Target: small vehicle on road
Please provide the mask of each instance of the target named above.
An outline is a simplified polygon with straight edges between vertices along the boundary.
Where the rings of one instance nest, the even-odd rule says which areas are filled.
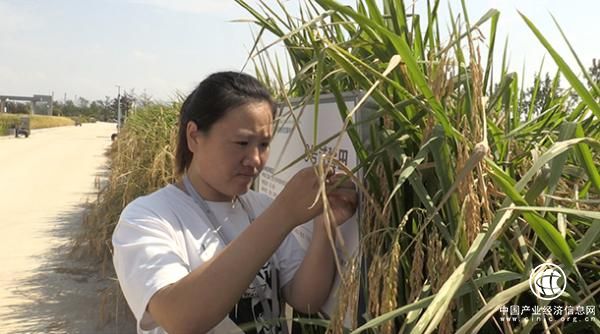
[[[15,137],[17,138],[22,135],[26,137],[27,139],[30,134],[30,118],[28,117],[21,117],[19,122],[15,124]]]

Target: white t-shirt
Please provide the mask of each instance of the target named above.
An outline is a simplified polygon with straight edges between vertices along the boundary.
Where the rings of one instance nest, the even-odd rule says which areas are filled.
[[[123,211],[113,234],[112,241],[114,249],[113,261],[118,279],[125,297],[137,320],[138,333],[166,333],[155,322],[147,310],[148,303],[153,294],[165,286],[176,282],[220,252],[225,246],[218,233],[212,227],[206,215],[192,198],[174,185],[169,185],[151,194],[138,198],[130,203]],[[257,274],[257,278],[224,320],[208,333],[215,334],[241,332],[237,325],[251,322],[262,317],[263,308],[255,292],[255,283],[262,287],[274,313],[276,308],[282,309],[280,289],[290,282],[301,263],[305,253],[291,233],[281,244],[272,259],[278,273],[277,288],[272,286],[270,261]],[[220,227],[226,238],[233,241],[249,224],[249,216],[240,203],[234,206],[229,202],[208,202],[209,207],[221,223]],[[246,205],[250,205],[257,217],[271,204],[271,197],[250,190],[241,197]],[[262,330],[259,326],[257,333],[267,332]]]

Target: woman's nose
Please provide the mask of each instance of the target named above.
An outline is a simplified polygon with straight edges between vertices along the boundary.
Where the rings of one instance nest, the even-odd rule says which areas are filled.
[[[244,165],[246,166],[258,168],[261,164],[261,152],[259,148],[255,146],[249,148],[249,153],[248,151],[244,160]]]

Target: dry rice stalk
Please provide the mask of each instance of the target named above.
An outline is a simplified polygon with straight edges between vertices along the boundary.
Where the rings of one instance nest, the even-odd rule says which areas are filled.
[[[453,301],[448,308],[448,309],[441,321],[439,325],[439,328],[438,333],[441,334],[451,334],[455,332],[454,330],[453,321],[453,316],[452,312],[455,307],[455,303]]]
[[[483,114],[483,89],[482,70],[480,64],[479,48],[476,52],[471,48],[471,53],[470,66],[472,82],[472,97],[471,101],[472,105],[471,116],[471,121],[472,127],[471,132],[473,137],[471,139],[473,143],[480,142],[486,139],[484,137],[483,121],[481,118]]]
[[[402,73],[402,77],[406,78],[410,78],[409,71],[407,65],[403,62],[398,66],[398,70]],[[408,82],[405,82],[404,88],[412,94],[412,95],[416,95],[416,90],[412,82],[410,81],[406,81]]]
[[[369,268],[367,276],[368,278],[368,283],[369,297],[368,306],[370,314],[375,315],[380,315],[380,299],[382,288],[382,284],[381,282],[383,259],[379,254],[373,254],[372,261]]]
[[[440,268],[442,268],[440,273],[438,285],[435,289],[439,291],[441,287],[451,275],[455,267],[454,262],[454,257],[450,251],[450,248],[446,248],[443,252],[443,256],[440,258],[439,263]],[[453,311],[456,307],[456,304],[453,300],[448,307],[444,316],[441,321],[439,325],[438,334],[449,334],[454,333],[454,320]]]
[[[384,285],[383,289],[381,307],[381,314],[387,313],[397,308],[398,280],[398,274],[400,262],[401,247],[397,236],[387,259],[387,270],[382,271]],[[391,334],[395,333],[395,328],[394,321],[390,320],[382,325],[382,333],[387,334]]]
[[[428,62],[429,66],[429,72],[433,74],[429,78],[429,84],[436,99],[436,100],[441,101],[449,93],[448,89],[451,85],[451,81],[448,76],[451,72],[451,68],[447,62],[447,58],[442,55],[435,65],[435,62]]]
[[[443,285],[452,274],[454,270],[455,266],[455,257],[453,256],[450,248],[446,248],[440,261],[440,265],[442,269],[440,280],[438,289]],[[454,319],[453,312],[456,307],[456,304],[453,300],[448,307],[444,316],[440,323],[438,334],[449,334],[454,333]]]
[[[433,229],[428,239],[427,264],[427,271],[432,291],[432,293],[437,293],[437,292],[441,286],[440,280],[441,272],[439,265],[442,258],[442,243],[441,238],[438,233],[437,229]]]
[[[428,278],[430,283],[432,294],[437,293],[443,284],[442,276],[443,272],[443,268],[439,265],[443,264],[442,253],[442,243],[441,238],[438,233],[437,229],[433,229],[428,241],[427,268]]]
[[[427,267],[428,275],[430,281],[431,289],[433,294],[437,293],[452,273],[454,268],[454,258],[449,248],[444,249],[443,247],[442,240],[437,229],[433,229],[428,241]],[[455,307],[455,303],[452,301],[447,311],[439,326],[438,333],[453,333],[453,316],[452,311]]]
[[[478,197],[475,191],[474,187],[471,187],[471,192],[469,192],[464,200],[464,209],[465,229],[467,241],[469,246],[472,244],[476,237],[479,233],[481,229],[481,213],[480,209],[481,205]]]
[[[488,191],[488,187],[486,182],[485,171],[483,165],[479,164],[477,168],[478,178],[478,186],[477,190],[480,195],[481,219],[481,226],[490,224],[493,218],[493,211],[492,202]]]
[[[134,323],[135,319],[127,304],[124,296],[117,281],[115,279],[113,284],[99,291],[100,301],[98,308],[98,315],[99,323],[98,327],[102,328],[110,323],[115,323],[118,329],[120,322]]]
[[[372,233],[368,239],[364,241],[366,254],[372,258],[368,273],[369,299],[368,305],[371,315],[379,315],[392,309],[389,305],[395,305],[399,261],[399,257],[400,253],[392,247],[392,250],[384,249],[384,245],[388,244],[388,234],[383,232],[373,233],[372,232],[390,228],[389,223],[389,211],[380,215],[375,215],[373,210],[378,210],[370,205],[367,211],[373,215],[370,218],[371,226],[367,227],[367,233]],[[383,185],[387,184],[383,164],[378,164],[375,168],[375,173],[379,178],[379,184]],[[384,186],[380,187],[382,201],[388,198],[391,190]],[[393,260],[394,252],[398,252],[396,256],[397,260]],[[388,328],[388,332],[391,333],[392,328]],[[393,297],[394,301],[388,299]],[[393,269],[395,266],[395,275]],[[394,266],[394,262],[398,263]],[[380,217],[384,219],[377,219]]]
[[[386,306],[384,300],[387,298],[396,298],[396,293],[397,287],[392,286],[397,282],[391,282],[391,275],[393,275],[393,279],[397,280],[397,272],[399,265],[399,252],[396,256],[398,265],[395,265],[396,269],[396,273],[390,275],[389,270],[392,266],[391,254],[384,248],[388,242],[389,234],[383,231],[389,228],[389,212],[386,214],[376,212],[377,208],[373,204],[368,201],[362,201],[361,206],[363,214],[361,218],[361,249],[365,256],[371,259],[367,273],[368,291],[369,299],[368,297],[367,308],[369,313],[375,316],[380,314],[389,308],[389,300]],[[356,299],[358,295],[359,270],[357,269],[353,273],[354,277],[348,283],[348,292],[355,301],[349,303],[353,308],[351,314],[355,314],[357,305]],[[374,168],[375,174],[379,176],[379,181],[382,185],[386,184],[385,173],[382,164],[377,164]],[[381,187],[382,194],[381,201],[385,200],[389,195],[389,190],[385,187]],[[358,268],[360,266],[356,263],[351,266]],[[335,323],[334,327],[339,327]],[[344,309],[339,312],[345,312]]]
[[[366,201],[363,204],[363,208],[364,218],[361,219],[361,234],[369,236],[363,240],[365,252],[367,256],[381,253],[381,248],[384,243],[385,233],[371,233],[375,231],[379,231],[384,228],[388,228],[389,216],[389,211],[377,214],[378,208]],[[385,185],[386,183],[385,172],[382,164],[378,164],[375,168],[375,173],[379,178],[379,185]],[[390,191],[387,187],[380,187],[382,202],[389,197]],[[379,207],[383,207],[382,203]]]
[[[423,233],[419,233],[415,242],[415,249],[411,269],[409,276],[409,281],[410,295],[407,302],[411,303],[414,302],[420,294],[423,287],[424,282],[423,269],[424,262],[423,241]]]
[[[464,227],[468,244],[470,246],[480,230],[480,223],[481,219],[480,214],[480,204],[475,182],[473,176],[473,172],[469,172],[459,184],[458,183],[457,191],[459,202],[462,203],[462,218],[465,222]],[[470,157],[467,146],[461,142],[457,142],[457,162],[458,170],[463,170],[467,163]],[[460,122],[464,136],[467,138],[472,136],[470,130],[466,125],[467,121],[463,118]]]
[[[349,266],[347,280],[347,286],[345,287],[345,291],[347,295],[348,309],[348,313],[352,320],[353,319],[352,323],[351,328],[356,328],[357,326],[359,293],[360,293],[359,288],[360,269],[361,257],[357,256],[350,261]]]
[[[437,123],[436,119],[433,115],[429,115],[425,117],[424,116],[424,121],[423,138],[421,141],[420,146],[422,147],[431,137],[431,135],[433,131],[433,129]]]
[[[346,269],[344,273],[344,279],[340,280],[341,284],[337,292],[338,293],[337,300],[338,301],[331,325],[327,332],[334,334],[342,334],[344,325],[343,326],[344,317],[349,316],[352,320],[351,328],[357,328],[357,314],[358,310],[359,288],[360,264],[360,256],[354,256],[346,265]]]

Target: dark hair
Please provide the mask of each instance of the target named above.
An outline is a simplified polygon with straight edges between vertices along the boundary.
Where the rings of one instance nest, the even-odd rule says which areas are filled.
[[[188,122],[193,121],[201,132],[208,133],[214,123],[223,117],[228,110],[248,103],[265,101],[270,104],[273,115],[275,118],[276,107],[271,95],[262,83],[255,78],[247,74],[239,72],[218,72],[210,75],[199,84],[187,97],[181,106],[179,122],[178,140],[176,150],[176,172],[179,176],[189,167],[193,154],[188,150],[186,131]]]

